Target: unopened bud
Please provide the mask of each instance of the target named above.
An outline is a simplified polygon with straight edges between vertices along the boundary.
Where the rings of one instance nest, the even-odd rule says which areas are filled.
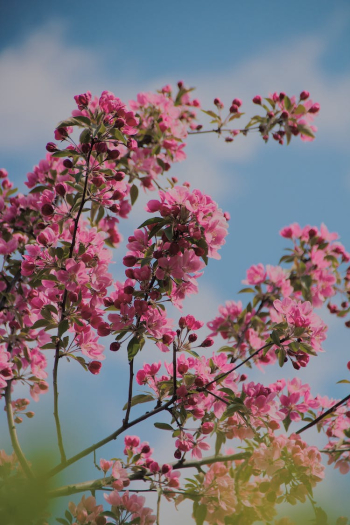
[[[58,149],[55,143],[51,142],[49,142],[48,144],[47,142],[46,149],[47,151],[52,153],[53,152],[59,151],[58,150]]]
[[[110,350],[114,352],[118,351],[120,349],[121,345],[119,342],[112,342],[110,346]]]

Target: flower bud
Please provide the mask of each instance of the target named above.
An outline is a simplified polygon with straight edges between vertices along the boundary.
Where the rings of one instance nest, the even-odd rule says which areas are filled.
[[[52,205],[47,203],[41,207],[41,212],[43,216],[47,217],[53,215],[54,211],[54,209]]]
[[[214,344],[214,340],[211,338],[209,337],[207,338],[202,342],[200,346],[204,348],[210,347]]]
[[[238,106],[236,104],[232,104],[229,110],[231,114],[232,113],[237,113],[238,111]]]
[[[103,142],[99,142],[101,143],[97,143],[94,148],[98,153],[106,153],[107,151],[107,144]]]
[[[115,149],[117,150],[108,150],[108,159],[111,160],[116,160],[120,155],[120,154],[119,150]]]
[[[46,150],[51,153],[54,152],[58,151],[58,149],[55,143],[51,142],[50,142],[46,144]]]
[[[198,338],[197,334],[193,333],[189,335],[188,339],[190,343],[194,343],[197,339]]]
[[[63,164],[63,166],[69,169],[73,167],[73,164],[71,160],[69,159],[64,159]]]
[[[262,103],[262,97],[260,95],[256,95],[258,96],[255,96],[252,100],[254,104],[261,105]]]
[[[177,460],[181,459],[182,455],[181,451],[178,448],[174,453],[174,455],[175,459],[179,459]]]
[[[235,105],[239,107],[242,105],[242,100],[237,98],[236,98],[232,101],[232,105]]]
[[[123,258],[123,265],[129,267],[133,267],[136,263],[138,259],[134,256],[132,255],[128,255]]]
[[[300,94],[300,100],[307,100],[305,99],[309,98],[310,94],[308,91],[302,91]]]
[[[148,454],[151,450],[151,449],[149,445],[144,445],[141,450],[141,453],[144,454]]]
[[[308,113],[314,114],[318,113],[320,109],[320,104],[318,103],[316,103],[311,106],[311,107],[308,111],[310,112]]]
[[[167,464],[163,464],[161,470],[162,474],[166,474],[171,470],[171,466]]]
[[[102,363],[98,361],[91,361],[88,365],[88,369],[91,373],[95,375],[100,373],[101,367],[102,367]]]
[[[110,349],[111,351],[115,352],[119,350],[121,346],[122,345],[118,342],[116,341],[112,343],[111,342]]]
[[[66,193],[66,189],[64,185],[62,183],[58,183],[55,187],[55,190],[58,195],[62,197],[64,197]]]

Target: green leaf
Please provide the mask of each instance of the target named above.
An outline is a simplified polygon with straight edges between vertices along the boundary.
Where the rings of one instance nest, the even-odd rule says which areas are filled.
[[[277,345],[279,346],[280,344],[280,339],[278,333],[275,331],[273,331],[270,336],[272,341]]]
[[[63,334],[67,331],[69,327],[69,323],[67,319],[63,319],[59,324],[58,329],[58,337],[60,337],[61,338]]]
[[[292,106],[292,104],[288,96],[285,95],[284,100],[284,105],[287,111],[291,111],[290,110]]]
[[[207,505],[203,504],[197,504],[196,507],[196,511],[195,508],[195,504],[194,507],[194,516],[196,521],[196,525],[203,525],[204,521],[206,517],[207,511]]]
[[[62,518],[56,518],[56,521],[61,524],[64,525],[70,525],[70,523],[66,520]]]
[[[238,293],[255,293],[255,290],[251,288],[248,287],[246,288],[241,289]]]
[[[80,143],[85,144],[89,143],[91,140],[91,131],[88,129],[84,129],[80,135],[79,139]]]
[[[67,520],[68,520],[71,525],[72,523],[72,517],[71,513],[67,510],[65,512],[65,516]]]
[[[50,324],[48,320],[44,319],[39,319],[39,320],[35,322],[33,326],[31,326],[31,329],[36,329],[45,327],[49,325]]]
[[[144,221],[139,227],[138,225],[138,229],[142,229],[140,228],[147,226],[151,224],[155,224],[161,222],[165,222],[163,218],[159,217],[154,217]]]
[[[283,348],[279,348],[278,355],[279,366],[282,368],[285,362],[286,352]]]
[[[171,425],[164,423],[160,423],[156,422],[158,423],[154,423],[154,426],[159,429],[171,431],[175,431],[174,430],[171,426]]]
[[[153,395],[141,394],[133,397],[131,401],[131,405],[132,407],[138,404],[154,401]],[[128,405],[128,403],[126,403],[123,408],[123,410],[126,410]]]
[[[134,205],[135,201],[136,202],[139,192],[138,188],[135,184],[131,186],[130,193],[131,204]]]
[[[288,416],[283,420],[283,424],[286,431],[287,432],[291,423],[291,420],[289,416]]]
[[[302,114],[306,113],[306,107],[301,104],[299,104],[298,107],[293,110],[293,114]]]
[[[215,445],[215,454],[216,456],[219,455],[222,445],[226,442],[226,438],[224,433],[219,431],[217,433]]]
[[[42,192],[47,189],[47,186],[39,185],[34,188],[29,192],[30,194]]]
[[[120,141],[126,145],[127,144],[127,140],[125,136],[123,135],[119,129],[113,128],[111,131],[111,135],[116,139]]]
[[[71,157],[78,156],[79,158],[80,154],[77,152],[69,149],[65,149],[65,150],[58,151],[51,154],[51,156],[57,158],[66,157],[70,156]]]
[[[141,339],[137,336],[135,336],[129,341],[127,349],[128,353],[128,358],[130,362],[137,354],[142,348],[145,343],[145,341],[143,337]]]
[[[343,380],[341,380],[336,383],[336,384],[347,383],[345,384],[350,384],[350,381],[345,379]]]
[[[91,125],[91,121],[88,117],[84,116],[75,116],[74,119],[79,122],[83,124],[90,125]]]
[[[210,116],[215,119],[218,119],[218,115],[214,113],[215,112],[208,110],[210,111],[200,110],[204,113]]]
[[[311,129],[308,126],[304,125],[298,124],[298,129],[300,132],[302,134],[309,137],[314,138],[315,138],[315,136]]]

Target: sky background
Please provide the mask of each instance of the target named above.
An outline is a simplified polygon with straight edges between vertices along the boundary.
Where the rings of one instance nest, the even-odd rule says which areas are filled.
[[[350,2],[317,0],[285,2],[252,0],[248,2],[183,0],[175,2],[105,0],[99,3],[63,0],[59,2],[0,0],[0,167],[6,168],[20,190],[25,191],[24,181],[27,173],[46,154],[45,144],[52,140],[55,124],[69,115],[74,106],[73,95],[89,90],[98,95],[104,90],[110,90],[125,101],[135,98],[138,92],[153,90],[179,80],[197,88],[196,94],[204,108],[211,109],[213,97],[220,97],[227,106],[234,97],[242,98],[248,116],[257,110],[251,102],[252,97],[282,90],[291,95],[308,89],[313,100],[320,103],[317,138],[313,143],[303,143],[297,138],[286,148],[272,141],[266,145],[257,136],[239,137],[230,145],[213,135],[188,137],[187,161],[173,167],[172,174],[211,195],[231,217],[228,241],[221,251],[222,261],[211,261],[200,281],[200,294],[186,302],[185,312],[207,321],[215,316],[218,306],[228,299],[237,300],[246,269],[253,263],[276,264],[287,244],[277,233],[282,227],[292,222],[319,226],[323,221],[331,231],[337,231],[346,247],[350,251],[349,205],[350,195],[349,140],[350,114]],[[125,385],[119,376],[126,372],[125,354],[109,355],[100,375],[92,378],[74,364],[62,365],[59,372],[60,397],[63,430],[69,456],[114,431],[122,417],[121,407],[126,400]],[[312,384],[315,393],[341,398],[348,393],[348,385],[335,385],[336,381],[346,376],[346,363],[349,359],[348,333],[341,322],[322,313],[330,326],[325,355],[319,356],[300,377]],[[23,423],[19,435],[36,441],[38,424],[47,443],[55,443],[55,436],[46,423],[52,416],[51,397],[49,393],[34,407],[36,417]],[[156,433],[152,421],[135,430],[143,440],[153,441],[159,461],[169,460],[173,450],[161,430]],[[329,474],[329,483],[318,492],[321,498],[328,492],[344,514],[349,503],[344,496],[345,478],[332,470]],[[61,478],[62,482],[100,477],[90,458]],[[142,197],[121,230],[125,238],[147,217],[143,209],[146,198]],[[271,368],[263,375],[255,374],[254,378],[267,384],[287,374],[292,378],[294,370]],[[96,457],[110,458],[121,454],[122,440],[105,447]],[[146,347],[138,360],[140,368],[145,361],[157,361],[163,358],[153,347]],[[173,512],[167,518],[170,525],[180,518],[190,524],[190,510],[180,508],[179,513]],[[114,277],[123,279],[123,271],[119,264],[124,253],[124,246],[115,254]],[[5,432],[0,432],[0,446],[9,449]],[[18,397],[29,394],[20,388]],[[0,413],[1,428],[6,423]],[[171,311],[176,320],[180,313]],[[309,440],[317,439],[310,431]]]

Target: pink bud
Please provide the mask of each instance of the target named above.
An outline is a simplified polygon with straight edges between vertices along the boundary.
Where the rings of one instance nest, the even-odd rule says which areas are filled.
[[[202,342],[200,346],[204,348],[209,347],[210,347],[214,344],[214,340],[211,338],[209,337],[207,338]]]
[[[137,260],[136,256],[128,255],[123,258],[123,265],[128,267],[132,267],[136,264]]]
[[[206,435],[211,433],[214,427],[214,424],[211,422],[206,422],[202,424],[201,429],[202,434],[204,434]]]
[[[119,350],[121,346],[122,345],[118,342],[112,342],[110,346],[110,350],[114,352]]]
[[[48,216],[46,217],[53,215],[54,211],[54,209],[52,205],[47,203],[43,205],[41,209],[41,212],[43,216]]]
[[[73,164],[71,160],[69,159],[65,159],[63,162],[63,166],[69,169],[73,167]]]
[[[262,97],[259,95],[256,96],[252,99],[254,104],[261,105],[262,103]]]
[[[313,104],[309,110],[309,113],[315,114],[319,112],[320,108],[320,104],[318,103],[314,103],[316,104]]]
[[[241,100],[237,98],[236,98],[232,101],[232,105],[235,105],[239,107],[242,105],[242,100]]]
[[[300,94],[300,100],[305,100],[309,98],[310,94],[308,91],[302,91]]]
[[[102,367],[102,363],[98,361],[91,361],[88,366],[88,370],[93,374],[95,375],[100,373],[101,367]]]
[[[48,144],[47,142],[46,149],[47,151],[52,153],[53,152],[59,151],[58,150],[58,149],[55,143],[51,142],[49,142]]]

